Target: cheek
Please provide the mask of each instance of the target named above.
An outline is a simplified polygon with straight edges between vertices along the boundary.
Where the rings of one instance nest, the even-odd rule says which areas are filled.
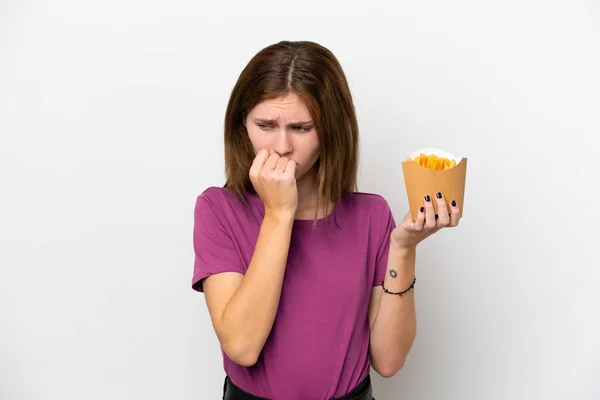
[[[310,149],[310,153],[311,157],[318,158],[320,151],[320,147],[318,138],[315,134],[315,136],[310,138],[308,145]]]
[[[256,130],[252,129],[248,129],[248,135],[253,147],[255,154],[258,153],[259,150],[263,148],[268,148],[269,144],[263,132],[259,131],[260,132],[256,132]]]
[[[319,158],[320,154],[320,148],[318,140],[312,140],[308,141],[304,141],[298,148],[302,149],[299,156],[303,161],[303,167],[302,171],[304,173],[311,169]]]

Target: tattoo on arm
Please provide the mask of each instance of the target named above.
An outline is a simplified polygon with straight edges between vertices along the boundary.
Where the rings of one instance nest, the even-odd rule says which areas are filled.
[[[397,276],[397,272],[395,270],[391,269],[389,272],[389,273],[392,278],[396,278]]]

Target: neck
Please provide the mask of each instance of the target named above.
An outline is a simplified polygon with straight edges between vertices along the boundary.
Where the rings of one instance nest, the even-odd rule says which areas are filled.
[[[317,205],[318,195],[318,189],[314,173],[315,172],[311,171],[297,181],[298,197],[298,205],[295,218],[298,219],[313,219]],[[317,218],[321,218],[325,217],[322,210],[318,210]],[[328,214],[332,206],[328,204],[327,213]]]

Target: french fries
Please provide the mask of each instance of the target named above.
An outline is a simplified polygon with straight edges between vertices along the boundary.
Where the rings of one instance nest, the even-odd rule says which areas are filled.
[[[434,154],[428,155],[421,153],[419,155],[412,158],[407,158],[406,161],[413,161],[426,168],[434,170],[447,170],[456,167],[456,160],[438,156]]]

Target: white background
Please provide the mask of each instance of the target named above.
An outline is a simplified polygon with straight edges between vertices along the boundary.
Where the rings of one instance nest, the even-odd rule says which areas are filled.
[[[419,247],[417,294],[418,336],[403,371],[389,380],[373,375],[377,400],[408,399],[438,400],[469,399],[600,399],[600,352],[599,169],[600,97],[600,7],[597,1],[493,1],[223,2],[109,0],[101,2],[2,0],[0,12],[0,399],[78,400],[83,399],[220,399],[223,375],[220,353],[201,294],[191,291],[193,206],[196,198],[207,186],[223,184],[222,122],[229,93],[243,67],[258,50],[280,40],[314,40],[335,52],[349,77],[361,128],[360,190],[381,193],[391,204],[397,221],[408,211],[400,162],[416,148],[437,147],[469,159],[463,221],[457,229],[440,232]]]

